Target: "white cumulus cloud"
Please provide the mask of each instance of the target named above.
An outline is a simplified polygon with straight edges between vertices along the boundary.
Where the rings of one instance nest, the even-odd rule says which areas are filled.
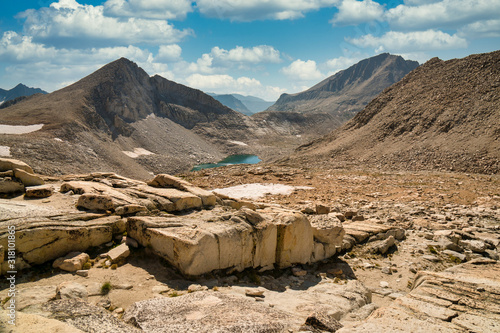
[[[74,47],[86,47],[96,43],[120,45],[139,44],[164,44],[178,42],[188,35],[192,34],[192,30],[178,30],[164,20],[157,20],[137,18],[117,19],[119,18],[104,16],[104,6],[81,5],[73,0],[61,0],[48,6],[37,10],[31,9],[19,14],[18,17],[25,19],[24,30],[27,35],[33,36],[34,40],[56,45],[60,43]]]
[[[306,12],[326,7],[331,7],[337,4],[338,0],[244,0],[198,0],[196,3],[198,10],[205,16],[223,19],[229,19],[235,21],[242,21],[265,20],[269,19],[274,20],[284,20],[302,18]]]
[[[179,45],[175,44],[171,44],[169,45],[160,45],[159,48],[157,56],[155,58],[156,61],[164,62],[168,62],[180,60],[182,51],[182,49]]]
[[[153,19],[165,19],[169,20],[176,19],[180,20],[185,19],[187,14],[193,11],[192,1],[188,0],[108,0],[103,4],[104,8],[104,14],[108,16],[127,17],[137,17]]]
[[[265,45],[261,45],[250,48],[245,48],[237,45],[234,49],[227,50],[217,47],[212,48],[211,53],[212,56],[224,62],[237,62],[260,63],[277,63],[281,62],[280,52],[271,46]]]
[[[349,42],[357,46],[366,48],[370,47],[375,49],[377,53],[386,51],[393,53],[437,50],[463,48],[467,48],[467,40],[456,35],[450,35],[441,31],[438,31],[430,29],[432,30],[409,32],[404,32],[390,31],[379,37],[371,35],[366,35],[359,38],[352,39],[348,39]]]
[[[496,0],[443,0],[441,1],[413,1],[416,5],[400,5],[387,11],[385,17],[389,24],[394,28],[404,30],[419,29],[442,28],[449,28],[456,29],[466,24],[493,19],[497,19],[500,15],[500,2]]]
[[[458,36],[469,37],[483,38],[486,37],[500,37],[500,19],[495,20],[488,20],[484,21],[476,22],[466,25],[458,30]]]
[[[384,7],[378,3],[371,0],[364,0],[360,1],[352,0],[345,0],[338,6],[339,12],[335,14],[330,23],[336,26],[353,25],[357,25],[361,23],[369,22],[377,20],[382,20],[384,13]]]
[[[316,62],[312,60],[303,61],[299,59],[293,62],[288,66],[281,69],[282,73],[293,79],[303,80],[301,81],[317,80],[321,79],[325,76],[318,70]]]

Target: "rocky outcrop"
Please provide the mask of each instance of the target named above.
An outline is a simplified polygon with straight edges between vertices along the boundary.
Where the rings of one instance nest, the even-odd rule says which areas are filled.
[[[16,225],[16,268],[22,269],[35,264],[41,264],[63,256],[74,251],[84,251],[89,248],[106,243],[112,240],[114,235],[123,233],[125,229],[125,220],[117,216],[101,216],[94,214],[75,213],[62,216],[23,218],[0,221],[0,244],[7,250],[8,240],[8,226]],[[2,263],[2,272],[6,272],[8,269],[6,260]]]
[[[158,298],[136,303],[126,310],[124,317],[125,322],[134,326],[145,332],[201,332],[222,332],[226,333],[235,332],[286,332],[291,326],[292,317],[285,312],[262,306],[252,300],[223,294],[216,292],[196,292],[184,296],[172,298]]]
[[[55,194],[58,198],[76,201],[76,206],[80,211],[70,206],[59,212],[47,211],[33,205],[36,216],[13,217],[0,222],[0,246],[7,250],[8,240],[8,226],[16,225],[17,268],[22,268],[56,259],[74,251],[82,251],[111,241],[114,236],[127,231],[129,236],[145,247],[150,247],[186,275],[198,275],[221,269],[235,269],[239,271],[249,267],[271,269],[275,266],[282,268],[297,264],[305,264],[329,258],[339,252],[342,246],[344,231],[338,219],[330,215],[307,217],[301,213],[277,207],[261,207],[257,210],[257,205],[228,199],[219,199],[212,193],[197,187],[180,178],[162,174],[146,183],[125,178],[112,173],[95,173],[90,175],[70,176],[59,186],[60,192]],[[120,263],[128,254],[128,247],[124,244],[109,252],[110,261]],[[82,265],[72,265],[72,259],[64,258],[54,262],[55,267],[72,271],[80,270]],[[7,265],[4,261],[2,272],[7,271]],[[216,206],[218,199],[222,206]]]
[[[313,224],[301,213],[270,207],[254,211],[247,208],[235,211],[215,207],[215,209],[180,217],[132,217],[128,219],[127,234],[146,247],[150,247],[186,275],[199,275],[215,270],[233,268],[239,271],[249,267],[258,268],[287,267],[299,263],[304,264],[324,259],[333,255],[341,248],[343,231],[338,221],[328,220]]]
[[[482,258],[466,264],[456,266],[441,272],[421,272],[416,275],[412,291],[405,296],[399,297],[389,306],[378,309],[364,322],[344,327],[336,332],[385,332],[389,331],[420,332],[495,332],[500,330],[500,314],[498,306],[500,302],[499,292],[500,284],[500,264],[493,260]]]
[[[44,183],[41,177],[35,175],[31,167],[22,161],[12,159],[0,158],[0,194],[10,196],[24,192],[29,187],[43,185]]]

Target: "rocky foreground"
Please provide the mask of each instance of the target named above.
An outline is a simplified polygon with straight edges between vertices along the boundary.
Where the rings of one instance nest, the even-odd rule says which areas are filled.
[[[35,174],[30,167],[19,161],[2,159],[0,165],[0,259],[2,274],[8,271],[8,226],[16,227],[16,326],[8,325],[9,285],[4,278],[0,283],[0,300],[5,311],[0,312],[0,332],[275,332],[386,332],[391,330],[409,332],[494,332],[500,330],[499,226],[500,180],[498,176],[440,173],[373,173],[360,171],[291,169],[272,166],[235,166],[202,171],[178,177],[158,175],[146,183],[110,173],[48,177]],[[249,193],[238,196],[230,186],[254,183],[288,184],[292,193],[270,195]]]

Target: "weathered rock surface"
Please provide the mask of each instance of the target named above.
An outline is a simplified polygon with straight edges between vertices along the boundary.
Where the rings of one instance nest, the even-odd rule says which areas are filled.
[[[30,186],[25,188],[26,194],[25,192],[26,197],[33,198],[45,198],[49,197],[53,194],[54,190],[53,186],[47,185],[40,185],[38,186]]]
[[[24,190],[24,185],[21,181],[14,178],[8,177],[4,178],[0,178],[0,194],[12,194],[25,191]]]
[[[43,179],[40,177],[21,169],[14,169],[14,176],[22,181],[22,183],[26,186],[36,186],[43,185],[44,183]]]
[[[139,328],[145,332],[187,332],[262,332],[286,332],[290,326],[291,316],[284,312],[268,307],[261,306],[253,300],[225,295],[217,292],[197,292],[174,298],[158,298],[136,303],[126,310],[124,317],[125,322]]]
[[[88,295],[87,289],[81,284],[74,282],[68,281],[64,282],[57,286],[56,293],[56,298],[61,299],[87,299]]]
[[[245,208],[228,215],[227,210],[220,208],[180,217],[132,217],[128,219],[127,234],[138,241],[142,246],[150,247],[186,275],[200,275],[214,270],[234,268],[240,271],[249,267],[272,268],[275,264],[280,267],[288,267],[296,263],[307,263],[320,260],[333,255],[341,245],[343,230],[337,221],[325,219],[321,222],[314,225],[301,213],[268,207],[255,212]]]
[[[78,329],[84,332],[103,333],[137,333],[142,332],[137,329],[126,324],[122,321],[117,319],[110,313],[102,308],[90,304],[80,299],[67,299],[63,300],[57,300],[49,302],[45,305],[43,309],[45,313],[49,313],[47,318],[55,319]]]
[[[158,175],[152,180],[148,182],[148,185],[155,187],[172,187],[176,188],[180,190],[189,192],[201,198],[202,202],[204,206],[215,206],[216,202],[216,197],[213,193],[194,186],[190,183],[180,178],[173,176],[165,174]]]
[[[500,288],[500,263],[487,259],[480,259],[475,261],[450,268],[442,272],[420,272],[415,279],[414,288],[408,295],[397,298],[390,306],[381,308],[372,313],[365,322],[349,325],[336,332],[386,332],[390,331],[413,332],[496,332],[500,331],[500,312],[499,308],[500,300],[499,294]]]
[[[73,251],[84,251],[88,248],[106,243],[113,239],[113,235],[123,233],[125,229],[125,221],[118,216],[105,217],[101,215],[72,212],[62,216],[46,211],[44,216],[12,219],[0,222],[0,245],[7,249],[8,225],[16,225],[16,255],[19,261],[17,265],[19,270],[23,267],[22,263],[35,264],[41,264],[65,255]],[[2,266],[2,272],[8,271],[5,261]]]
[[[114,209],[114,205],[113,200],[110,196],[106,195],[102,195],[90,193],[85,193],[78,198],[77,207],[95,211],[104,211]]]
[[[19,312],[16,313],[16,326],[7,324],[10,319],[7,314],[8,312],[0,309],[0,332],[11,333],[38,333],[43,332],[66,333],[84,333],[85,331],[80,330],[70,325],[55,319],[50,319],[39,315],[27,313]]]

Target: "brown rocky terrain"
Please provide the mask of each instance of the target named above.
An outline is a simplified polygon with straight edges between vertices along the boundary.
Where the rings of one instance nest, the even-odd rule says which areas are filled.
[[[365,109],[342,127],[325,136],[299,148],[291,159],[286,162],[297,165],[322,165],[330,167],[351,164],[405,170],[448,170],[496,174],[500,169],[500,51],[490,53],[474,55],[461,59],[445,61],[434,58],[407,75],[404,79],[387,89],[367,105]]]
[[[176,103],[152,115],[125,95],[107,101],[102,97],[127,88],[115,86],[127,78],[104,80],[119,73],[138,80],[140,70],[132,65],[128,71],[115,71],[123,60],[98,73],[104,83],[89,96],[85,87],[95,80],[84,80],[75,88],[54,93],[56,97],[80,96],[83,109],[91,96],[101,111],[81,113],[63,97],[68,110],[53,117],[50,101],[36,96],[4,109],[14,124],[30,117],[22,105],[37,100],[37,116],[44,118],[44,129],[22,136],[2,135],[13,150],[17,139],[22,149],[57,149],[56,143],[69,146],[58,155],[39,156],[39,160],[53,159],[34,168],[22,161],[0,158],[0,286],[0,331],[10,332],[288,332],[496,332],[500,330],[500,176],[498,172],[498,52],[443,62],[434,58],[385,91],[343,128],[299,149],[293,156],[278,163],[233,166],[167,175],[161,159],[153,163],[157,175],[138,171],[138,180],[111,172],[83,172],[88,166],[59,165],[59,171],[44,175],[42,166],[69,158],[79,164],[97,138],[116,146],[93,146],[95,169],[103,167],[102,153],[116,163],[114,151],[143,156],[141,161],[133,160],[139,169],[155,155],[140,155],[152,147],[136,143],[154,138],[145,133],[157,125],[158,133],[172,129],[199,138],[201,143],[218,147],[222,141],[239,139],[216,132],[219,122],[231,122],[232,112],[209,108],[213,100],[198,96],[207,103],[206,109],[188,109],[193,117],[183,118],[182,105],[193,91],[166,98]],[[143,77],[148,82],[128,86],[131,90],[167,86],[163,92],[187,89],[164,79]],[[275,147],[292,143],[277,143],[271,127],[260,128],[258,143]],[[15,297],[12,293],[12,282],[4,277],[15,274]],[[9,324],[15,303],[16,326]],[[74,131],[92,125],[100,131]],[[123,159],[122,170],[135,166]],[[139,92],[140,96],[156,96],[157,92]],[[167,149],[159,137],[156,149]],[[14,227],[15,259],[11,258]],[[83,142],[69,141],[76,134]],[[89,114],[97,121],[85,123]],[[59,175],[70,168],[72,174]],[[202,118],[209,122],[196,124]]]
[[[123,58],[107,65],[72,85],[47,95],[37,95],[3,109],[0,113],[0,124],[5,125],[28,125],[43,124],[43,128],[38,131],[21,135],[11,134],[0,134],[0,145],[9,147],[12,156],[28,161],[38,172],[49,174],[111,170],[141,179],[149,177],[149,172],[176,172],[189,170],[193,165],[202,162],[216,162],[232,153],[243,153],[251,151],[251,147],[231,143],[237,141],[249,142],[253,137],[252,122],[245,116],[224,106],[214,99],[200,91],[181,85],[158,76],[151,77],[134,63]]]
[[[243,331],[274,332],[375,332],[398,331],[493,332],[497,330],[500,317],[498,310],[500,229],[500,178],[496,175],[432,172],[384,172],[282,167],[273,165],[235,166],[204,170],[175,177],[160,174],[146,183],[109,173],[49,177],[34,174],[29,166],[18,161],[2,160],[2,190],[18,182],[18,191],[0,200],[0,246],[7,261],[7,226],[16,225],[17,272],[16,277],[17,327],[8,326],[9,284],[3,279],[0,283],[0,298],[6,311],[0,311],[2,329],[8,332],[60,331],[65,332],[239,332]],[[291,187],[288,193],[265,194],[275,190],[268,186],[255,193],[250,184],[272,184]],[[249,185],[241,196],[232,187],[237,185]]]
[[[369,102],[386,88],[397,82],[419,65],[416,61],[405,60],[401,57],[385,53],[361,61],[354,65],[331,76],[307,90],[296,94],[283,94],[276,103],[263,112],[252,117],[257,121],[265,121],[273,124],[277,127],[284,123],[288,123],[289,130],[294,134],[314,133],[316,136],[329,133],[333,129],[338,127],[351,118],[365,107]]]

